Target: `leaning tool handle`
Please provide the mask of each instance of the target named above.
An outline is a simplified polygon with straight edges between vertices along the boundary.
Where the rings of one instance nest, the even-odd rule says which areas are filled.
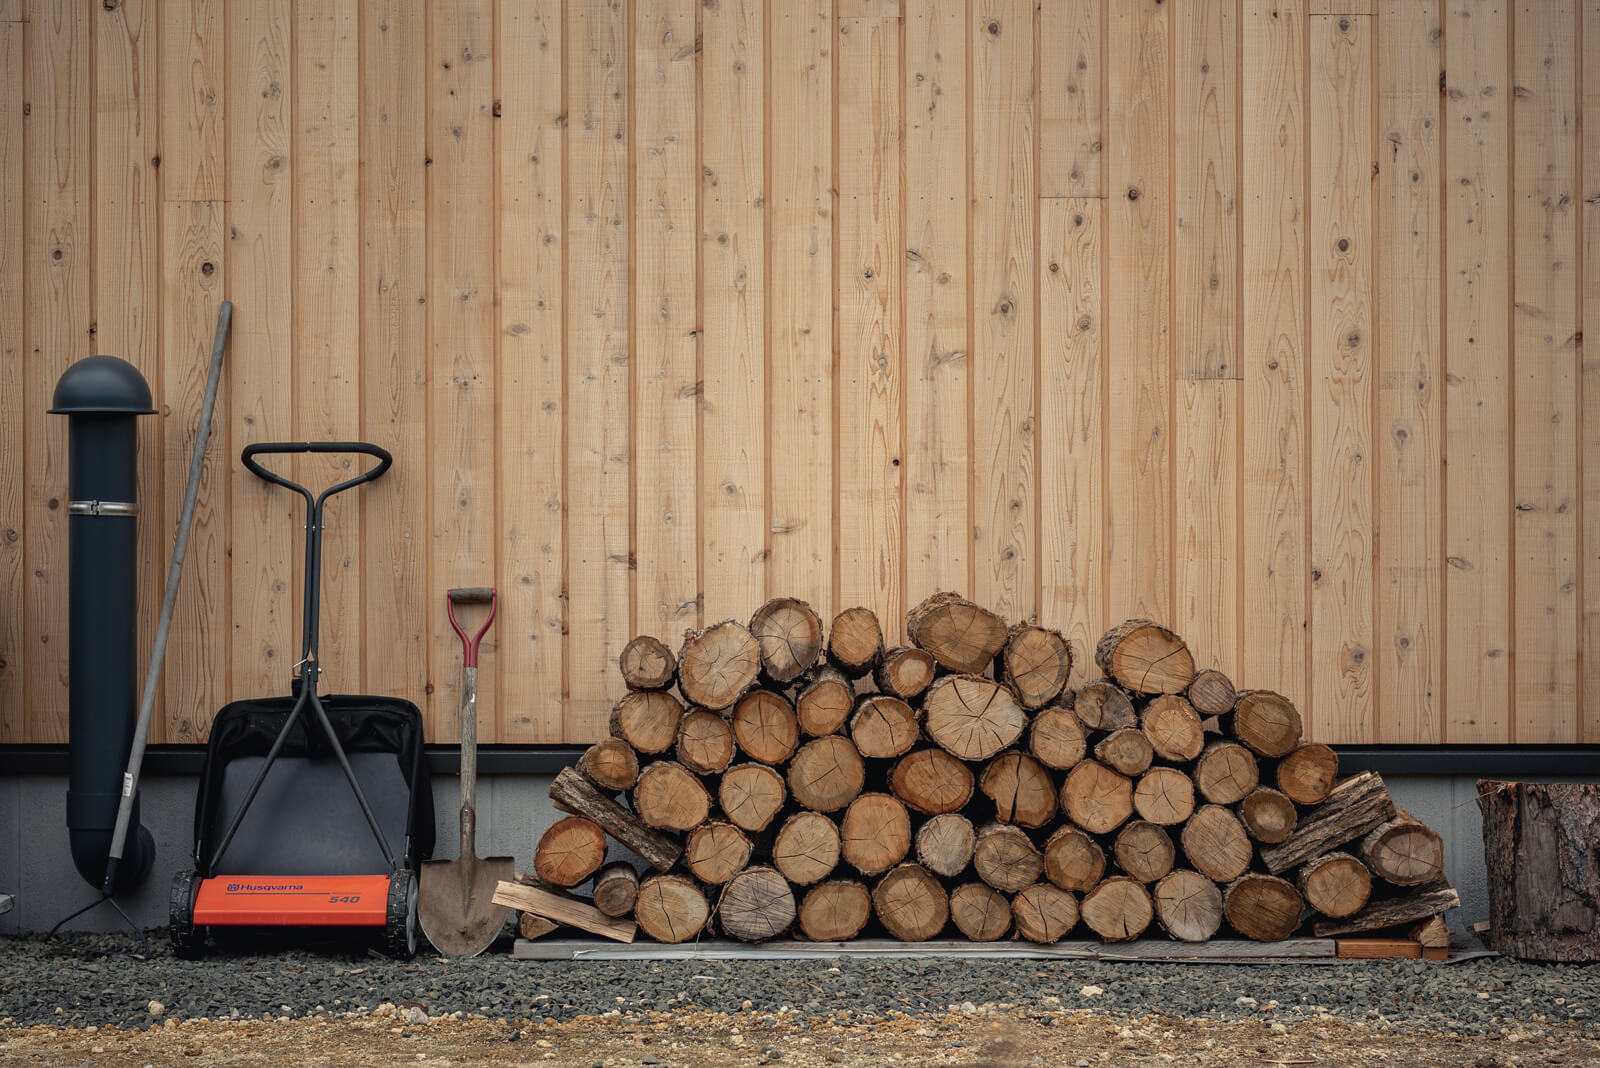
[[[476,700],[479,644],[494,620],[497,604],[497,593],[492,587],[453,588],[447,592],[447,611],[451,625],[462,641],[463,649],[460,773],[461,820],[464,850],[468,848],[474,833],[476,781]],[[457,604],[471,604],[488,603],[488,615],[476,633],[470,637],[457,619],[454,609]]]

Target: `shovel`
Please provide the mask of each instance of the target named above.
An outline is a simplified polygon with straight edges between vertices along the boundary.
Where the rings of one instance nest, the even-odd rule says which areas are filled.
[[[477,858],[475,838],[476,761],[476,693],[479,643],[493,622],[497,601],[493,588],[467,588],[448,590],[448,616],[463,645],[460,770],[460,855],[455,861],[431,860],[421,864],[418,913],[423,932],[438,951],[448,956],[472,957],[484,951],[503,930],[509,910],[491,901],[498,882],[515,879],[513,857]],[[488,617],[470,639],[456,618],[455,605],[485,603],[489,606]]]

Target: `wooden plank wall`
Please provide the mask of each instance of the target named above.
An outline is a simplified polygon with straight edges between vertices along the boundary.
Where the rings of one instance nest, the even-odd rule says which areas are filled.
[[[800,595],[826,615],[865,603],[901,638],[905,610],[936,589],[959,589],[1014,618],[1036,615],[1085,649],[1110,622],[1147,613],[1180,628],[1205,664],[1297,699],[1314,738],[1343,742],[1500,744],[1600,742],[1600,345],[1600,225],[1600,118],[1600,8],[1594,1],[1048,0],[720,0],[123,0],[114,4],[0,1],[0,563],[0,742],[61,742],[66,735],[66,426],[44,412],[61,371],[96,350],[130,358],[148,377],[161,415],[141,421],[141,631],[147,649],[193,438],[216,302],[235,301],[232,346],[162,689],[156,741],[196,743],[229,697],[283,692],[299,649],[300,528],[294,499],[247,476],[236,454],[254,440],[367,437],[395,452],[392,474],[331,507],[323,578],[325,686],[407,696],[426,708],[433,741],[455,738],[460,647],[443,613],[448,586],[496,584],[501,600],[484,658],[480,738],[487,743],[582,743],[602,731],[624,642],[751,613],[765,596]],[[349,458],[300,457],[283,469],[320,484],[349,472]]]

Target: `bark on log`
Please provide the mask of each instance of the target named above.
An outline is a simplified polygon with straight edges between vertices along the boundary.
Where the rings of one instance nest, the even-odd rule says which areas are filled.
[[[1460,905],[1459,895],[1445,880],[1440,879],[1413,890],[1404,896],[1370,901],[1367,907],[1349,918],[1337,920],[1332,919],[1315,921],[1312,930],[1319,937],[1368,932],[1403,925],[1441,914]],[[1571,926],[1573,918],[1564,920],[1569,926],[1559,930],[1544,926],[1535,931],[1532,946],[1537,952],[1522,954],[1533,959],[1582,961],[1595,959],[1594,926],[1584,926],[1581,931]],[[1491,924],[1493,925],[1495,885],[1491,876]],[[1557,950],[1573,954],[1569,956],[1543,956]],[[1491,944],[1495,929],[1491,926]]]
[[[1031,829],[1042,828],[1056,817],[1058,810],[1057,790],[1048,769],[1031,756],[1014,751],[999,755],[989,762],[981,776],[978,788],[995,803],[997,819]]]
[[[1231,713],[1223,718],[1223,725],[1232,735],[1258,755],[1271,758],[1284,757],[1300,743],[1302,731],[1301,717],[1292,702],[1280,694],[1266,690],[1241,691]]]
[[[1079,909],[1082,920],[1106,942],[1122,942],[1134,940],[1147,929],[1154,915],[1152,900],[1144,885],[1127,876],[1112,876],[1106,878],[1084,896]]]
[[[1252,858],[1253,848],[1244,826],[1231,810],[1219,805],[1209,804],[1200,807],[1184,825],[1181,835],[1182,850],[1192,866],[1208,878],[1219,883],[1229,883],[1245,873]]]
[[[531,912],[518,912],[518,933],[520,938],[526,940],[534,940],[544,936],[556,930],[559,925],[551,920]]]
[[[990,823],[978,829],[973,864],[974,871],[985,883],[1003,892],[1014,893],[1036,882],[1044,872],[1044,857],[1024,832],[1009,824]]]
[[[678,762],[700,775],[716,775],[727,769],[735,753],[735,738],[729,723],[720,715],[697,708],[685,713],[680,723],[675,752]]]
[[[806,894],[799,907],[799,927],[809,940],[821,942],[840,942],[855,938],[865,926],[871,915],[872,907],[871,895],[863,884],[851,880],[830,880],[814,887]]]
[[[619,657],[619,666],[625,685],[631,690],[663,690],[669,688],[676,679],[677,663],[669,647],[656,638],[646,635],[638,635],[628,642]]]
[[[930,738],[957,758],[970,761],[986,760],[1017,742],[1026,724],[1027,714],[1009,689],[981,676],[968,674],[947,676],[936,681],[924,697],[924,727]]]
[[[1014,923],[1020,936],[1034,943],[1052,944],[1064,937],[1078,923],[1079,911],[1077,900],[1071,894],[1049,883],[1035,883],[1018,893],[1012,902],[1011,910]]]
[[[1368,902],[1372,889],[1372,874],[1358,858],[1347,853],[1333,852],[1312,859],[1298,870],[1296,882],[1309,907],[1332,919],[1343,919],[1360,911]]]
[[[1224,913],[1231,926],[1241,934],[1253,940],[1266,942],[1279,941],[1290,937],[1298,929],[1305,902],[1299,890],[1286,880],[1274,876],[1257,873],[1248,873],[1228,886],[1224,893]]]
[[[710,811],[712,799],[699,777],[676,761],[658,761],[643,768],[631,795],[634,810],[647,825],[659,829],[683,832],[692,829],[706,819]]]
[[[1096,646],[1096,663],[1106,676],[1114,679],[1130,692],[1143,695],[1184,692],[1192,682],[1195,672],[1192,656],[1183,640],[1171,631],[1148,620],[1127,620],[1107,631]]]
[[[1055,830],[1044,846],[1045,874],[1051,883],[1068,891],[1086,892],[1099,883],[1105,872],[1106,858],[1103,849],[1084,830],[1067,823]]]
[[[920,733],[917,712],[906,702],[896,697],[885,695],[866,695],[861,698],[850,720],[850,736],[863,757],[878,759],[893,758],[907,753],[917,741]]]
[[[1030,623],[1018,623],[1011,627],[997,663],[997,677],[1011,688],[1024,708],[1031,710],[1043,708],[1060,696],[1068,682],[1074,664],[1069,644],[1059,632]]]
[[[700,882],[713,886],[722,885],[745,868],[749,862],[753,851],[752,841],[738,828],[725,820],[708,820],[689,832],[685,844],[684,859],[691,872]]]
[[[1417,820],[1407,810],[1399,809],[1395,818],[1376,827],[1363,838],[1355,851],[1371,872],[1391,884],[1406,887],[1424,884],[1438,877],[1443,869],[1443,849],[1440,835]]]
[[[762,605],[752,617],[749,629],[758,644],[763,674],[775,687],[787,686],[815,665],[824,647],[822,621],[807,602],[791,598],[773,598]]]
[[[1145,820],[1135,820],[1124,825],[1117,834],[1113,846],[1113,853],[1118,865],[1126,875],[1146,884],[1159,880],[1172,871],[1176,858],[1176,848],[1165,828]]]
[[[1237,698],[1237,692],[1231,679],[1220,670],[1206,669],[1197,673],[1187,692],[1190,703],[1202,717],[1218,717],[1231,710]]]
[[[1503,954],[1540,960],[1591,961],[1600,956],[1600,940],[1594,935],[1600,920],[1600,785],[1572,783],[1542,784],[1482,780],[1477,783],[1490,897],[1491,946]]]
[[[1326,800],[1337,780],[1338,756],[1332,748],[1320,743],[1303,743],[1284,756],[1277,766],[1275,778],[1279,790],[1301,805],[1317,805]]]
[[[1071,708],[1082,725],[1090,731],[1110,731],[1125,728],[1137,728],[1138,721],[1130,696],[1113,681],[1108,679],[1097,679],[1086,683],[1074,696]]]
[[[1201,718],[1186,698],[1176,695],[1161,695],[1151,700],[1147,705],[1141,718],[1141,729],[1149,740],[1156,756],[1168,761],[1185,763],[1195,760],[1201,753],[1205,742]]]
[[[1068,773],[1061,789],[1060,804],[1073,822],[1090,833],[1103,834],[1113,831],[1131,816],[1133,809],[1133,781],[1094,760],[1083,760]]]
[[[595,908],[607,916],[615,918],[630,915],[633,910],[639,886],[639,874],[628,861],[618,861],[607,865],[596,875],[594,883],[593,900]]]
[[[800,733],[796,716],[792,707],[783,695],[769,690],[753,690],[738,701],[730,720],[733,735],[739,749],[755,760],[770,765],[780,764],[790,759],[798,748]]]
[[[757,763],[745,763],[731,767],[722,777],[719,787],[718,799],[723,812],[735,825],[748,832],[757,833],[764,830],[782,808],[788,797],[782,776],[770,766]]]
[[[776,869],[766,866],[754,866],[736,874],[728,882],[718,902],[717,913],[723,932],[740,941],[754,943],[770,940],[785,932],[796,919],[797,911],[793,894],[786,880]]]
[[[631,788],[636,781],[639,769],[637,754],[627,742],[619,738],[606,738],[589,747],[576,763],[577,770],[600,789],[614,794]]]
[[[891,795],[882,793],[866,793],[857,798],[847,809],[841,823],[841,850],[843,859],[865,875],[881,874],[900,862],[905,856],[911,844],[911,829],[909,815],[904,805]]]
[[[976,942],[998,941],[1010,930],[1012,920],[1011,905],[1004,895],[981,882],[969,882],[956,887],[950,894],[949,907],[951,920],[968,940]]]
[[[818,812],[835,812],[845,807],[861,793],[865,779],[865,764],[854,744],[846,736],[829,735],[812,740],[800,748],[790,762],[787,774],[789,789],[797,804]]]
[[[941,592],[928,598],[907,613],[907,631],[912,642],[931,653],[940,666],[954,673],[971,674],[983,672],[1003,647],[1007,636],[1007,626],[1000,617],[953,593]]]
[[[884,649],[883,631],[876,615],[870,608],[854,607],[840,612],[831,623],[828,640],[828,660],[850,678],[856,678],[869,674],[882,660]]]
[[[934,679],[936,663],[931,653],[913,646],[897,646],[887,652],[873,674],[874,682],[880,692],[909,701],[924,692]]]
[[[534,855],[534,870],[540,881],[552,886],[568,889],[581,883],[600,868],[604,863],[607,851],[606,833],[595,821],[579,816],[568,816],[553,823],[539,836]]]
[[[762,667],[760,646],[747,628],[729,619],[701,631],[688,631],[679,654],[679,689],[690,703],[715,711],[730,707],[756,682]]]
[[[1153,889],[1154,909],[1159,925],[1174,939],[1187,942],[1204,942],[1212,938],[1220,927],[1223,917],[1223,895],[1212,879],[1194,871],[1181,869],[1172,872],[1160,880]]]
[[[1159,766],[1154,767],[1138,778],[1133,791],[1133,807],[1142,818],[1164,826],[1175,826],[1188,820],[1195,810],[1195,794],[1192,780],[1184,773],[1174,768]]]
[[[934,876],[914,862],[897,865],[879,881],[872,894],[874,912],[887,930],[897,939],[908,942],[926,941],[942,932],[949,918],[949,902],[944,888]]]
[[[1364,772],[1338,784],[1323,804],[1307,813],[1294,828],[1293,833],[1280,843],[1261,851],[1262,859],[1270,873],[1279,874],[1346,843],[1362,837],[1375,828],[1395,817],[1397,811],[1381,777],[1374,772]],[[1251,821],[1246,817],[1247,829]]]
[[[790,815],[777,834],[772,850],[773,863],[786,879],[798,886],[808,886],[823,880],[835,870],[841,858],[841,836],[838,826],[829,818],[813,810]]]
[[[1085,756],[1087,749],[1087,736],[1082,725],[1073,712],[1058,706],[1045,709],[1034,717],[1029,729],[1029,749],[1040,762],[1054,770],[1069,770]]]
[[[704,894],[691,877],[675,874],[658,874],[645,879],[640,885],[634,908],[634,918],[640,929],[657,941],[669,944],[681,943],[695,938],[705,929],[710,917],[710,909]]]
[[[556,807],[571,814],[584,816],[599,824],[613,838],[644,859],[659,871],[668,871],[681,856],[681,848],[677,843],[646,826],[637,815],[625,809],[613,799],[598,791],[590,781],[571,768],[564,768],[556,776],[549,789],[549,796]]]
[[[681,702],[670,693],[655,691],[630,691],[613,708],[609,724],[611,736],[625,741],[638,753],[653,755],[666,752],[675,743],[684,708]]]
[[[1132,728],[1122,728],[1112,732],[1097,744],[1094,751],[1095,759],[1123,775],[1133,777],[1140,775],[1150,768],[1154,757],[1154,751],[1150,740],[1142,731]]]
[[[797,719],[801,728],[808,736],[819,737],[833,734],[842,728],[853,710],[855,701],[853,686],[842,673],[830,667],[823,667],[807,678],[797,697],[796,704]]]
[[[941,749],[927,748],[910,753],[896,762],[889,775],[890,790],[911,809],[927,815],[935,815],[958,811],[970,801],[975,787],[973,772],[966,765]]]
[[[1243,799],[1238,806],[1238,814],[1250,837],[1266,846],[1282,845],[1295,831],[1298,820],[1297,810],[1287,796],[1269,787],[1259,787]],[[1320,851],[1312,847],[1306,855],[1280,867],[1277,872],[1285,871]]]
[[[946,813],[932,817],[917,830],[915,839],[917,859],[925,868],[943,877],[952,878],[966,870],[972,860],[976,843],[976,833],[970,821],[964,816],[957,813]]]

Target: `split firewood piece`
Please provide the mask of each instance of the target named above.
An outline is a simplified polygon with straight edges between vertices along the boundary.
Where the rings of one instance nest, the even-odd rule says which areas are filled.
[[[995,803],[997,819],[1031,829],[1041,828],[1054,819],[1058,811],[1057,789],[1048,770],[1032,756],[1014,751],[998,755],[984,768],[978,787]]]
[[[790,762],[787,773],[789,789],[796,802],[805,807],[820,812],[833,812],[842,809],[860,794],[865,781],[865,763],[852,741],[841,735],[829,735],[812,740],[799,749]]]
[[[1142,884],[1128,876],[1109,876],[1085,895],[1079,907],[1081,919],[1106,942],[1122,942],[1134,940],[1147,929],[1154,915],[1150,894]]]
[[[977,830],[973,864],[974,870],[985,883],[1003,892],[1014,893],[1037,881],[1044,871],[1044,856],[1023,831],[1009,824],[990,823]]]
[[[622,917],[632,913],[637,896],[640,875],[628,861],[619,861],[606,865],[595,877],[593,892],[594,907],[609,917]]]
[[[521,939],[532,940],[542,937],[556,930],[559,925],[551,920],[531,912],[518,912],[518,934]]]
[[[1366,908],[1348,918],[1316,921],[1312,927],[1317,937],[1327,937],[1385,929],[1440,915],[1446,911],[1460,906],[1459,894],[1444,879],[1438,879],[1404,896],[1370,901]]]
[[[1408,937],[1418,942],[1426,949],[1441,949],[1448,950],[1450,946],[1450,938],[1448,928],[1443,917],[1435,915],[1414,925],[1408,932]]]
[[[1239,802],[1259,785],[1259,767],[1256,757],[1242,745],[1229,740],[1215,739],[1206,744],[1193,769],[1193,778],[1197,791],[1208,802],[1225,805]]]
[[[1024,939],[1041,944],[1052,944],[1060,940],[1077,924],[1079,916],[1078,902],[1070,893],[1049,883],[1035,883],[1018,893],[1011,903],[1011,912],[1017,931]]]
[[[928,598],[907,613],[907,632],[913,644],[931,653],[940,665],[950,672],[968,674],[980,673],[987,669],[1006,641],[1008,629],[1001,617],[953,593],[939,592]]]
[[[1305,742],[1296,746],[1278,764],[1278,789],[1289,795],[1289,800],[1301,805],[1321,805],[1333,791],[1333,784],[1339,781],[1339,754],[1333,751],[1333,747],[1317,742]]]
[[[887,793],[865,793],[849,804],[841,824],[841,851],[843,859],[865,875],[878,875],[890,869],[905,857],[911,843],[911,831],[909,815],[904,804]]]
[[[1182,696],[1169,694],[1156,697],[1147,704],[1141,719],[1141,728],[1153,747],[1155,754],[1166,761],[1187,762],[1195,760],[1201,754],[1205,741],[1201,718],[1189,702]]]
[[[970,821],[964,816],[954,812],[937,815],[929,819],[917,830],[915,840],[917,860],[927,869],[940,876],[952,878],[966,870],[973,858],[976,841],[976,832]]]
[[[897,646],[885,653],[882,661],[873,672],[874,683],[879,691],[908,701],[925,691],[935,677],[936,662],[930,652],[913,646]]]
[[[1363,837],[1376,828],[1396,817],[1397,811],[1380,775],[1372,772],[1363,772],[1336,785],[1326,801],[1305,815],[1281,843],[1261,851],[1261,857],[1269,871],[1279,874],[1344,844]]]
[[[1010,628],[997,664],[997,677],[1011,688],[1024,708],[1032,710],[1043,708],[1060,696],[1068,682],[1074,664],[1069,644],[1059,632],[1030,623],[1019,623]]]
[[[659,761],[644,767],[632,792],[633,809],[648,826],[664,830],[687,831],[704,821],[709,815],[712,799],[699,777],[676,761]]]
[[[718,775],[728,767],[735,753],[735,739],[732,727],[722,716],[696,707],[685,713],[680,722],[675,752],[678,762],[700,775]]]
[[[791,598],[773,598],[762,605],[751,619],[749,630],[758,643],[763,673],[769,681],[780,687],[788,685],[815,665],[823,648],[823,630],[820,618],[807,602]]]
[[[1186,774],[1174,768],[1159,766],[1151,769],[1138,779],[1133,790],[1133,807],[1143,819],[1166,826],[1178,825],[1187,820],[1194,813],[1195,801],[1193,782]]]
[[[1169,873],[1155,885],[1153,895],[1156,917],[1161,926],[1174,939],[1189,942],[1204,942],[1213,937],[1221,925],[1224,909],[1222,893],[1212,880],[1194,871],[1182,869]]]
[[[1113,844],[1113,853],[1118,865],[1126,875],[1148,884],[1157,881],[1172,871],[1176,858],[1176,848],[1169,834],[1162,827],[1145,820],[1134,820],[1124,825],[1118,832]]]
[[[1238,804],[1238,814],[1250,837],[1268,847],[1282,843],[1294,833],[1298,819],[1297,810],[1287,796],[1272,788],[1262,786],[1251,792]],[[1293,867],[1291,862],[1278,870],[1283,871]],[[1301,857],[1297,863],[1309,858]]]
[[[739,700],[731,717],[732,732],[739,748],[753,759],[769,765],[781,764],[794,755],[799,743],[799,726],[793,708],[782,694],[767,690],[754,690]]]
[[[753,851],[753,845],[745,833],[731,823],[723,820],[708,820],[691,830],[686,840],[684,858],[691,872],[700,882],[714,886],[723,884],[744,869],[749,862]]]
[[[732,706],[756,682],[762,667],[760,646],[747,628],[730,619],[700,631],[688,631],[679,654],[679,689],[690,703],[714,711]]]
[[[876,759],[893,758],[907,753],[916,742],[920,733],[917,712],[906,702],[899,698],[886,695],[864,695],[858,703],[850,721],[850,736],[862,756]]]
[[[728,819],[743,830],[754,833],[763,831],[782,808],[788,796],[782,776],[767,764],[745,763],[731,767],[723,775],[719,786],[718,801]]]
[[[1095,759],[1121,774],[1135,778],[1150,768],[1154,755],[1154,750],[1149,738],[1142,731],[1132,728],[1122,728],[1112,732],[1097,744],[1094,751]]]
[[[800,904],[798,912],[799,927],[809,940],[821,942],[841,942],[855,938],[865,926],[871,915],[872,907],[871,895],[863,884],[850,880],[829,880],[810,889]]]
[[[827,651],[829,662],[851,678],[857,678],[870,673],[882,660],[884,652],[883,632],[877,616],[871,609],[859,606],[844,610],[835,617],[829,630]]]
[[[1133,814],[1133,782],[1129,778],[1094,760],[1080,761],[1068,774],[1060,791],[1060,803],[1072,822],[1090,833],[1103,834],[1113,831]]]
[[[658,691],[630,691],[613,708],[609,723],[611,736],[624,740],[638,753],[653,755],[663,753],[674,745],[684,710],[682,703],[670,693]]]
[[[799,886],[808,886],[823,880],[835,870],[841,858],[841,838],[839,828],[830,818],[814,810],[792,814],[783,824],[778,832],[772,848],[772,862],[787,880]]]
[[[1232,709],[1237,697],[1237,692],[1231,679],[1224,673],[1215,669],[1207,669],[1198,672],[1188,688],[1187,694],[1190,703],[1201,717],[1219,717]]]
[[[1085,729],[1092,731],[1110,731],[1138,726],[1137,716],[1130,696],[1113,681],[1108,679],[1096,679],[1085,684],[1073,697],[1071,709]]]
[[[571,814],[584,816],[597,822],[610,836],[661,871],[668,871],[681,856],[681,846],[647,826],[638,816],[598,790],[589,780],[571,768],[564,768],[556,776],[549,789],[549,796],[556,807]]]
[[[908,754],[894,765],[889,776],[891,792],[912,809],[928,816],[954,812],[964,807],[971,798],[974,790],[974,776],[969,767],[940,748],[927,748]]]
[[[1409,887],[1429,882],[1438,877],[1443,869],[1443,854],[1441,836],[1403,809],[1397,809],[1396,817],[1371,830],[1359,843],[1356,852],[1373,874],[1394,885]]]
[[[494,904],[533,913],[562,925],[573,927],[617,941],[627,943],[633,941],[636,927],[633,922],[606,916],[590,905],[567,894],[508,880],[501,880],[496,883],[492,898]]]
[[[1056,770],[1069,770],[1085,756],[1087,749],[1087,735],[1075,712],[1055,705],[1040,712],[1032,720],[1029,730],[1029,749],[1036,758],[1046,766]]]
[[[934,876],[915,863],[904,863],[895,867],[878,882],[872,894],[874,912],[887,930],[897,939],[908,942],[926,941],[942,932],[949,918],[949,904],[946,891]]]
[[[1102,636],[1096,648],[1095,657],[1100,670],[1132,693],[1143,695],[1185,692],[1193,680],[1195,672],[1192,656],[1183,640],[1173,632],[1148,620],[1133,619],[1113,627]]]
[[[951,920],[968,940],[976,942],[998,941],[1010,930],[1012,921],[1011,904],[1003,894],[981,882],[969,882],[956,887],[950,894],[949,905]]]
[[[1208,804],[1200,807],[1184,825],[1180,837],[1184,853],[1190,864],[1211,880],[1226,884],[1238,878],[1247,871],[1253,854],[1252,844],[1244,826],[1231,810],[1220,805]]]
[[[634,917],[640,928],[657,941],[669,944],[677,944],[696,938],[706,927],[710,917],[710,908],[701,889],[690,877],[676,874],[658,874],[644,880],[639,888],[634,910]]]
[[[1305,902],[1299,890],[1285,879],[1259,873],[1248,873],[1226,887],[1224,894],[1224,914],[1230,925],[1241,934],[1253,940],[1267,942],[1278,941],[1289,938],[1298,929]]]
[[[540,881],[555,887],[570,888],[578,885],[604,865],[607,851],[606,832],[594,821],[581,816],[568,816],[553,823],[543,832],[537,842],[534,857],[534,870]]]
[[[930,738],[957,758],[970,761],[986,760],[1016,743],[1026,726],[1027,714],[1009,689],[981,676],[968,674],[947,676],[936,681],[923,698],[924,726]]]
[[[1301,742],[1302,724],[1301,717],[1292,702],[1280,694],[1266,690],[1241,691],[1231,713],[1223,718],[1223,723],[1232,735],[1258,755],[1271,758],[1284,757]]]
[[[668,646],[658,639],[648,635],[638,635],[628,642],[619,657],[619,666],[625,685],[631,690],[663,690],[669,688],[676,679],[677,662]]]
[[[835,733],[843,727],[854,708],[855,698],[853,686],[842,673],[830,667],[824,667],[812,674],[801,688],[796,701],[796,714],[800,727],[808,736],[819,737]]]
[[[785,932],[795,920],[797,911],[792,891],[781,873],[769,866],[753,866],[739,873],[729,880],[718,902],[717,913],[723,932],[742,942],[764,942]]]
[[[1045,874],[1051,883],[1065,890],[1086,892],[1099,883],[1105,872],[1106,858],[1102,847],[1083,830],[1069,823],[1056,829],[1044,845]]]
[[[630,744],[619,738],[606,738],[589,747],[580,757],[576,764],[577,770],[601,790],[616,793],[631,788],[636,781],[639,769],[638,756]]]
[[[1372,892],[1372,874],[1358,858],[1347,853],[1332,852],[1308,861],[1297,873],[1296,883],[1310,907],[1330,918],[1341,919],[1354,915],[1367,904]]]

